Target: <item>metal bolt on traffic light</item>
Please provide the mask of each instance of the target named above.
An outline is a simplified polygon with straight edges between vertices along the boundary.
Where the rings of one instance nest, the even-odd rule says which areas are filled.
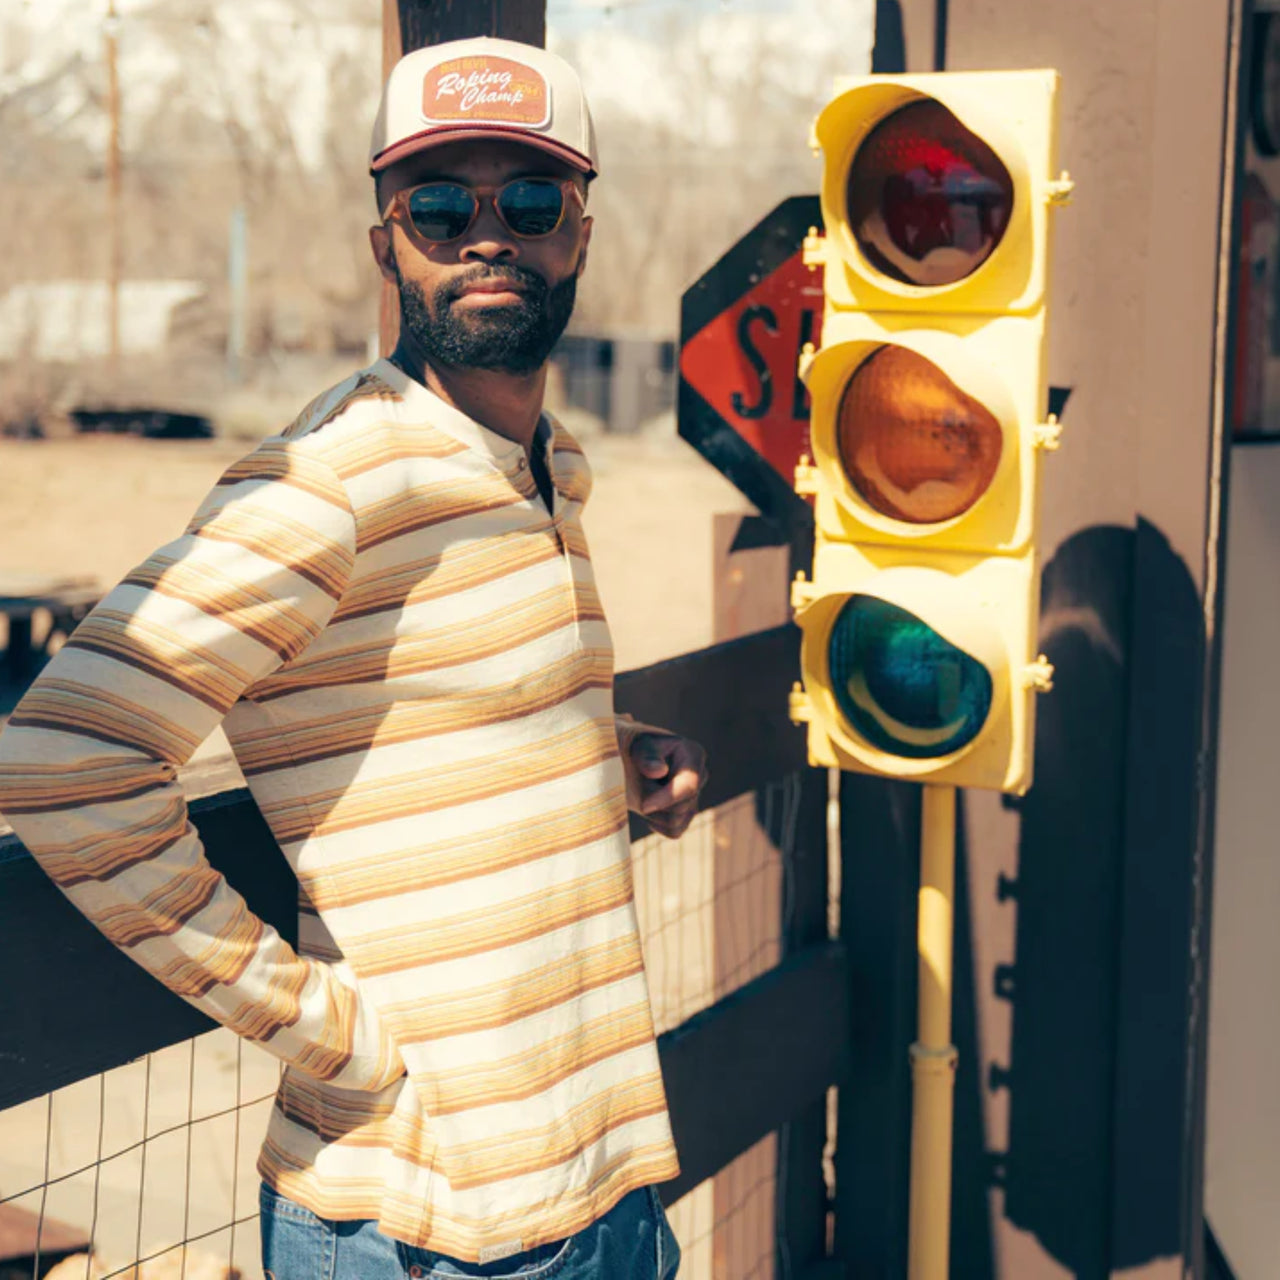
[[[1061,427],[1048,413],[1045,359],[1050,212],[1069,199],[1073,183],[1056,169],[1056,71],[870,76],[842,81],[814,124],[812,146],[821,153],[824,235],[813,229],[803,245],[806,263],[825,268],[822,346],[805,348],[799,370],[811,393],[811,458],[796,469],[795,489],[815,503],[813,575],[797,575],[791,599],[802,634],[802,681],[791,694],[791,716],[806,725],[811,763],[924,782],[919,915],[920,1003],[917,1041],[910,1053],[914,1081],[909,1280],[946,1280],[954,1049],[950,1042],[955,786],[1024,793],[1032,783],[1035,697],[1052,688],[1053,668],[1035,648],[1039,606],[1038,530],[1041,459],[1060,444]]]

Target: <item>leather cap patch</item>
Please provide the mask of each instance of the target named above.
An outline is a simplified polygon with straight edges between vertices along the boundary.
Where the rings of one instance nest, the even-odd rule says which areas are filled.
[[[490,124],[507,124],[533,128],[544,127],[550,121],[550,91],[545,77],[532,67],[514,60],[493,56],[468,56],[447,61],[432,68],[425,77],[423,89],[423,116],[428,123],[480,122]]]

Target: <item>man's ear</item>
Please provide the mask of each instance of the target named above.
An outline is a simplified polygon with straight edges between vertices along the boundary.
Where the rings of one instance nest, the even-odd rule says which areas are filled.
[[[374,259],[383,278],[393,284],[398,284],[399,278],[390,228],[382,223],[369,227],[369,238]]]
[[[587,214],[582,221],[583,238],[576,270],[576,275],[580,277],[585,269],[588,249],[593,228],[593,218]]]

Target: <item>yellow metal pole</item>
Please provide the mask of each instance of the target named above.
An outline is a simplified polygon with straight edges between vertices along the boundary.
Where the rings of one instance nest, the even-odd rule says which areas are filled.
[[[948,1280],[954,1078],[958,1052],[951,1043],[956,806],[954,786],[923,786],[920,886],[918,904],[918,947],[919,977],[917,1042],[910,1048],[913,1088],[908,1280]]]

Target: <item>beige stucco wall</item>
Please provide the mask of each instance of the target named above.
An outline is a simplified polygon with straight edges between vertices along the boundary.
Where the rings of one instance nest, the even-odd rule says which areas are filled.
[[[1204,590],[1209,501],[1217,271],[1230,0],[1069,0],[949,0],[948,71],[1052,66],[1063,74],[1060,159],[1077,183],[1075,201],[1057,217],[1050,327],[1049,382],[1074,389],[1064,417],[1064,447],[1045,469],[1043,557],[1082,527],[1110,524],[1132,529],[1141,516],[1163,531],[1199,589]],[[995,967],[1013,961],[1017,906],[996,900],[997,876],[1017,877],[1018,817],[1003,809],[996,795],[967,796],[982,1063],[1009,1061],[1013,1009],[991,996]],[[991,1193],[992,1217],[999,1276],[1027,1280],[1070,1275],[1036,1241],[1003,1218],[1000,1192]],[[909,71],[932,70],[934,0],[903,0]],[[988,1150],[1003,1151],[1007,1140],[1007,1094],[987,1094],[985,1119]],[[1123,1274],[1148,1279],[1181,1275],[1180,1260],[1167,1257]]]

